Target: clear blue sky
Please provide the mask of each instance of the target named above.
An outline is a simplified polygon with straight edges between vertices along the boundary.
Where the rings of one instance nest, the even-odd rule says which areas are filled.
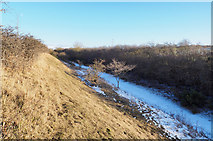
[[[171,3],[165,2],[151,2],[153,3],[141,2],[137,3],[125,2],[108,3],[104,2],[97,3],[91,2],[86,3],[86,2],[79,3],[73,2],[12,2],[8,4],[8,13],[3,15],[3,24],[6,25],[16,26],[17,20],[17,15],[19,15],[19,19],[20,31],[26,33],[30,33],[41,40],[50,47],[55,46],[68,47],[72,47],[75,42],[81,42],[86,47],[93,47],[116,44],[138,45],[152,42],[157,43],[172,42],[176,43],[184,39],[188,39],[193,43],[210,44],[211,40],[211,2],[205,2],[201,3],[197,2],[175,2]]]

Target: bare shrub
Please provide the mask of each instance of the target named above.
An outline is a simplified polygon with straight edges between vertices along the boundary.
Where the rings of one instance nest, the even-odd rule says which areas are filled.
[[[1,6],[4,7],[2,6],[7,6],[7,2],[0,0],[0,6]],[[5,13],[6,13],[7,9],[5,8],[1,8],[0,11],[0,12]]]
[[[190,41],[186,39],[184,39],[177,44],[180,46],[189,46],[190,45]]]
[[[65,52],[61,52],[57,54],[59,58],[65,61],[66,59],[67,61],[67,56]]]
[[[49,49],[49,53],[55,57],[57,57],[58,56],[58,52],[54,51],[53,49]]]
[[[38,55],[39,53],[48,51],[47,47],[39,40],[30,35],[22,35],[16,36],[18,35],[14,32],[14,28],[10,27],[6,28],[1,29],[2,39],[2,56],[1,56],[3,68],[13,70],[13,71],[26,68],[30,66],[33,61]]]
[[[80,60],[79,60],[75,61],[78,63],[76,64],[79,64],[80,69],[83,64]]]
[[[101,72],[104,72],[105,68],[106,68],[104,64],[102,64],[106,61],[101,59],[99,60],[96,59],[94,60],[92,65],[89,66],[91,67],[87,69],[87,75],[86,79],[93,83],[98,84],[100,78]]]
[[[75,42],[73,45],[73,46],[76,52],[77,50],[77,52],[81,51],[82,47],[83,49],[83,44],[80,42]]]
[[[119,88],[119,86],[120,76],[124,74],[129,71],[130,71],[136,67],[136,65],[126,65],[126,63],[124,62],[120,62],[115,59],[112,59],[112,62],[108,65],[107,66],[107,67],[113,74],[116,78],[117,84],[117,88]]]

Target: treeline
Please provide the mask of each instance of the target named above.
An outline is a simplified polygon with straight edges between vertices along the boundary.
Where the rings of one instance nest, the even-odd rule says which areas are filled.
[[[8,28],[1,28],[0,33],[1,31],[1,39],[2,45],[1,47],[2,51],[1,53],[2,65],[4,69],[8,69],[11,71],[22,70],[25,68],[29,67],[33,61],[38,55],[39,53],[43,52],[47,52],[48,50],[47,46],[43,44],[40,40],[36,39],[31,35],[25,34],[27,35],[18,35],[15,31],[15,29],[11,27],[6,27]]]
[[[182,91],[174,92],[175,96],[179,99],[184,106],[193,107],[204,107],[206,106],[212,109],[212,105],[213,101],[211,93],[212,88],[211,85],[211,64],[211,51],[207,49],[202,46],[197,45],[177,46],[178,45],[166,46],[166,45],[161,47],[151,46],[142,46],[138,47],[130,46],[127,47],[123,46],[117,46],[109,48],[80,48],[60,49],[56,49],[54,55],[58,56],[61,59],[75,61],[79,60],[86,64],[90,64],[96,59],[105,59],[105,64],[109,64],[113,58],[115,58],[120,61],[123,61],[130,65],[136,65],[136,67],[131,71],[128,74],[129,79],[138,81],[143,80],[157,80],[161,84],[165,84],[170,86],[174,86]]]

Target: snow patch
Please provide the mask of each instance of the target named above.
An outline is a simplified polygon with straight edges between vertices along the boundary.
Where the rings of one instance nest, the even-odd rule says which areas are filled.
[[[102,89],[97,86],[92,86],[94,87],[90,87],[92,88],[97,92],[105,96],[107,95],[101,90]]]

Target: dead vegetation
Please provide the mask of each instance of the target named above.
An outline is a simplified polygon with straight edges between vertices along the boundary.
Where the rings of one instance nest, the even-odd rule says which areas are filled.
[[[107,65],[107,67],[112,73],[116,78],[117,84],[118,89],[119,87],[119,83],[121,75],[123,75],[129,71],[133,70],[136,66],[137,65],[126,65],[126,63],[124,62],[117,61],[116,59],[112,59],[112,62],[111,63]]]
[[[4,69],[10,69],[10,71],[14,71],[21,70],[28,68],[32,63],[38,55],[38,54],[43,52],[47,52],[48,49],[47,48],[40,40],[36,39],[31,35],[19,35],[18,36],[13,27],[10,27],[6,28],[2,28],[1,31],[2,42],[1,46],[2,52],[1,58],[2,62],[2,65]]]
[[[98,60],[96,58],[87,70],[87,72],[86,79],[91,82],[95,84],[98,83],[99,83],[99,79],[102,71],[103,72],[104,72],[106,68],[106,67],[103,63],[106,61],[104,60]],[[78,60],[77,63],[79,64],[80,62],[80,67],[82,63]]]
[[[14,74],[13,76],[8,75],[8,71],[3,70],[2,101],[3,115],[2,129],[3,139],[105,139],[155,139],[164,138],[159,135],[154,126],[144,123],[123,112],[118,110],[109,104],[106,100],[102,99],[96,95],[94,90],[85,85],[72,74],[72,70],[68,68],[51,55],[45,53],[39,55],[39,58],[31,65],[31,70]]]
[[[124,46],[118,45],[110,48],[106,47],[94,48],[81,48],[80,51],[75,48],[63,49],[55,50],[55,54],[61,59],[72,61],[80,60],[84,65],[88,65],[92,64],[94,59],[101,59],[105,60],[104,66],[112,62],[110,61],[114,58],[120,61],[123,61],[127,63],[127,65],[137,65],[133,70],[125,74],[127,75],[120,77],[123,79],[134,82],[138,84],[147,85],[142,82],[147,81],[148,85],[156,88],[162,88],[168,90],[168,87],[171,87],[172,93],[179,102],[184,106],[195,112],[203,111],[202,108],[213,109],[212,105],[213,99],[211,94],[212,90],[212,79],[211,75],[212,57],[211,53],[210,46],[191,45],[187,44],[187,41],[183,41],[179,44],[146,45],[138,46]]]
[[[2,66],[1,75],[2,79],[1,106],[1,134],[3,139],[105,139],[113,138],[122,139],[148,139],[165,138],[160,136],[158,132],[151,133],[154,127],[142,123],[128,114],[125,114],[109,104],[108,102],[98,97],[94,91],[85,85],[72,74],[73,72],[54,57],[46,53],[48,48],[40,41],[29,35],[23,35],[17,36],[12,28],[8,28],[6,29],[2,29]]]

